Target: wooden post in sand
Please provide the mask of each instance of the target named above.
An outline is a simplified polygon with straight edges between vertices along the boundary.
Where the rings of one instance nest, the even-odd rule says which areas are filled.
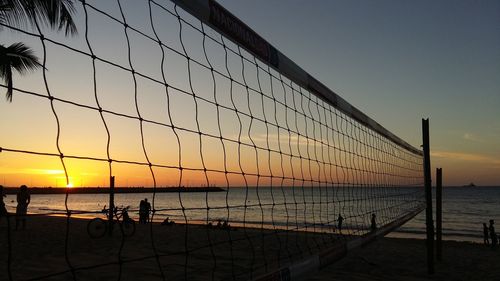
[[[436,256],[437,260],[441,261],[442,259],[442,168],[437,168],[436,173]]]
[[[432,183],[431,174],[430,151],[429,128],[429,119],[422,119],[423,142],[424,164],[424,182],[425,186],[426,208],[426,232],[427,236],[426,240],[427,248],[427,262],[428,274],[434,274],[434,231],[433,222],[432,199]]]
[[[114,200],[114,194],[115,180],[115,176],[111,176],[110,179],[110,184],[109,203],[108,222],[108,228],[109,234],[111,237],[113,230],[113,220]]]

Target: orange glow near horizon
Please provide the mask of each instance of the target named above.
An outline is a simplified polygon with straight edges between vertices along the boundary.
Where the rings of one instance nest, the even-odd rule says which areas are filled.
[[[12,167],[0,170],[0,175],[4,181],[3,185],[13,187],[25,184],[32,187],[48,187],[61,188],[84,187],[108,187],[110,183],[110,175],[109,164],[103,161],[87,160],[64,158],[67,176],[62,168],[60,158],[45,156],[21,155],[14,153],[1,153],[0,158],[1,163],[12,163]],[[299,180],[301,162],[293,160],[293,166],[286,160],[282,172],[279,159],[273,159],[270,166],[265,156],[260,159],[259,169],[262,177],[248,174],[258,172],[254,158],[249,155],[244,165],[245,176],[241,175],[235,159],[228,163],[227,169],[233,173],[227,173],[227,179],[223,171],[218,172],[208,171],[206,173],[201,170],[196,171],[185,169],[181,172],[178,168],[152,167],[157,187],[175,187],[179,186],[192,187],[215,186],[221,187],[232,186],[257,186],[284,186],[301,185],[303,181]],[[144,165],[129,164],[113,162],[111,166],[111,174],[116,177],[115,187],[150,187],[154,185],[153,176],[149,167]],[[303,175],[305,185],[317,185],[317,181],[339,183],[354,181],[358,183],[372,182],[378,180],[367,175],[357,176],[347,170],[333,167],[325,171],[315,166],[307,167],[305,161]],[[205,161],[207,168],[217,169],[212,164],[221,159],[209,159]],[[183,163],[184,167],[197,167],[197,162],[184,160]],[[271,170],[274,178],[266,177]],[[290,179],[293,174],[297,177],[296,181]],[[289,179],[283,180],[282,175]]]
[[[67,176],[58,157],[20,154],[5,151],[0,154],[0,184],[9,187],[17,187],[24,184],[33,187],[55,187],[60,188],[83,187],[109,187],[110,177],[109,163],[101,161],[64,158]],[[223,187],[228,186],[244,186],[246,179],[249,186],[257,185],[257,179],[260,186],[270,185],[277,186],[281,185],[282,172],[279,157],[271,157],[271,163],[268,162],[266,154],[259,155],[259,168],[262,174],[268,174],[271,170],[274,177],[272,181],[268,178],[264,177],[249,176],[248,173],[256,173],[255,156],[248,152],[244,154],[246,161],[241,164],[247,176],[243,178],[241,174],[228,174],[228,183],[223,172],[210,172],[206,174],[202,171],[183,170],[181,180],[179,169],[175,168],[175,161],[171,159],[165,160],[161,158],[155,159],[155,164],[163,164],[167,161],[174,163],[171,168],[153,167],[153,171],[157,187],[173,187],[177,186],[196,187],[209,185]],[[433,167],[445,167],[444,180],[446,186],[460,186],[472,182],[480,186],[493,186],[499,181],[498,174],[494,172],[500,163],[492,157],[486,158],[479,155],[460,154],[447,152],[434,151],[432,155]],[[155,181],[148,166],[113,162],[111,166],[111,174],[116,177],[116,187],[134,187],[153,186]],[[333,167],[331,171],[332,177],[327,173],[326,177],[320,172],[321,181],[346,182],[355,180],[362,181],[374,181],[367,175],[355,178],[345,170]],[[283,160],[285,177],[300,175],[300,161],[294,159],[292,167],[288,158]],[[228,156],[237,154],[237,147],[229,147],[228,154],[227,167],[229,171],[239,173],[238,158]],[[199,159],[191,151],[192,155],[181,158],[183,167],[202,169]],[[205,157],[205,164],[208,169],[223,170],[220,157],[212,155]],[[318,169],[312,165],[312,180],[318,180]],[[306,162],[303,176],[306,180],[311,178],[308,167]],[[283,185],[292,185],[292,180],[286,180]],[[490,163],[486,169],[481,163]],[[128,154],[123,154],[123,158],[127,159]],[[298,179],[295,184],[300,184]]]

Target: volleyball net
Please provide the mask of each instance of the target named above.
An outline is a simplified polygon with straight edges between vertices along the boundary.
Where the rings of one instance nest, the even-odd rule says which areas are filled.
[[[364,114],[306,72],[217,2],[204,0],[142,1],[75,1],[75,22],[79,35],[70,38],[47,29],[35,22],[35,27],[20,27],[1,21],[2,44],[21,41],[33,49],[43,67],[28,75],[14,77],[13,103],[0,102],[2,136],[0,157],[4,186],[16,187],[25,184],[41,193],[63,193],[48,195],[31,195],[27,224],[36,224],[36,219],[61,220],[47,215],[66,217],[58,235],[39,239],[59,239],[62,251],[49,255],[51,262],[36,271],[22,270],[23,265],[41,263],[14,250],[26,243],[27,235],[14,233],[14,221],[1,220],[2,267],[0,274],[8,280],[85,280],[97,277],[130,280],[147,271],[147,280],[239,280],[243,279],[288,280],[325,265],[373,237],[386,234],[423,210],[423,154]],[[128,237],[122,227],[100,239],[87,236],[89,218],[106,217],[101,211],[110,205],[129,206],[128,213],[135,222],[140,218],[139,201],[146,198],[152,203],[146,225],[137,224],[134,235]],[[8,212],[15,213],[14,194],[5,200]],[[115,191],[108,187],[113,176]]]

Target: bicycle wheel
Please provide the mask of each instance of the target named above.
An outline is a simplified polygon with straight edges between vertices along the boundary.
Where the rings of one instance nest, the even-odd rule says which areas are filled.
[[[129,237],[133,235],[134,234],[136,229],[135,222],[134,220],[130,219],[124,221],[120,224],[122,232],[122,233],[125,237]]]
[[[106,228],[106,223],[103,219],[99,218],[95,218],[91,220],[90,220],[87,225],[87,231],[90,237],[93,238],[100,238],[104,236],[106,232],[107,226]]]

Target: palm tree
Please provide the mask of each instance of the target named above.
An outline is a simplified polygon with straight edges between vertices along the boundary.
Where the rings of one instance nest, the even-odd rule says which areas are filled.
[[[61,30],[64,29],[66,35],[76,35],[77,29],[71,15],[75,12],[73,4],[73,0],[0,0],[0,23],[5,24],[22,27],[30,24],[34,27],[38,22],[49,26],[53,29]],[[7,47],[0,43],[0,78],[4,81],[7,86],[6,98],[10,102],[12,101],[13,85],[12,75],[14,70],[22,75],[30,71],[33,71],[41,66],[38,59],[30,48],[22,43],[15,43]]]

